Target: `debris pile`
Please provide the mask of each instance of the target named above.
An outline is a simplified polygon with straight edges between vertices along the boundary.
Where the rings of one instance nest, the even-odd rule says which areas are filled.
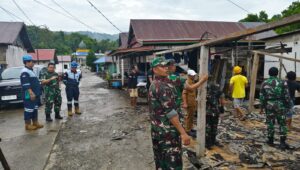
[[[288,142],[293,149],[283,151],[279,149],[279,130],[276,124],[275,143],[275,147],[272,147],[266,144],[266,136],[267,136],[265,120],[265,115],[255,112],[247,114],[247,121],[240,121],[231,114],[226,113],[220,122],[218,129],[218,134],[217,139],[224,147],[214,147],[206,152],[206,157],[200,160],[207,160],[205,161],[201,161],[201,168],[198,168],[199,164],[193,168],[196,169],[229,169],[252,168],[272,168],[295,169],[299,169],[300,167],[300,120],[300,115],[295,115],[293,123],[294,128],[288,133]]]

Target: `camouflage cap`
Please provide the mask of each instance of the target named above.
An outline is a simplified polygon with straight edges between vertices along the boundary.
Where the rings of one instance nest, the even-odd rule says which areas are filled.
[[[154,58],[151,63],[151,67],[153,68],[159,65],[165,66],[166,65],[170,62],[166,60],[162,57],[156,57],[158,58]]]

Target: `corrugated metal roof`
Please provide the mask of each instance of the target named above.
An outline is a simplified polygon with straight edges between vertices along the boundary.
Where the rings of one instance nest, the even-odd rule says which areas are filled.
[[[261,33],[253,35],[250,37],[249,38],[249,39],[256,40],[260,40],[265,38],[270,37],[277,35],[273,30],[269,31],[268,31]],[[250,28],[256,27],[262,25],[266,23],[262,22],[242,22],[242,23],[247,29]]]
[[[139,42],[152,41],[165,41],[196,40],[205,39],[209,39],[226,35],[234,32],[243,30],[250,27],[254,27],[261,23],[244,23],[234,22],[212,21],[200,21],[178,20],[131,20],[130,28],[130,33],[129,38],[133,38],[132,35],[133,33],[138,43]],[[265,33],[261,33],[260,37],[266,36]],[[207,36],[204,36],[206,32],[208,32]]]
[[[280,37],[284,37],[292,35],[300,34],[300,29],[297,30],[285,33],[272,36],[266,38],[262,38],[262,40],[266,40],[273,39]]]
[[[110,56],[118,55],[132,52],[140,52],[151,51],[155,50],[154,46],[146,46],[142,47],[128,48],[122,49],[118,49],[108,54]]]
[[[127,48],[128,36],[128,32],[122,32],[124,33],[120,33],[119,36],[119,49]]]
[[[27,33],[25,24],[22,22],[0,22],[0,44],[13,45],[18,45],[17,43],[17,39],[20,34],[21,41],[22,40],[25,47],[29,52],[33,52],[33,49]]]
[[[55,49],[35,49],[35,53],[30,53],[28,54],[32,55],[34,61],[37,61],[39,58],[39,61],[49,61],[54,60],[55,54]],[[38,53],[38,58],[37,56]]]
[[[110,63],[112,62],[112,58],[107,56],[102,56],[104,57],[101,57],[95,61],[94,60],[94,64]]]

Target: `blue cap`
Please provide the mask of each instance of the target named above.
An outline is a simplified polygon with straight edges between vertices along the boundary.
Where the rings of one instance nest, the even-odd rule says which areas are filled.
[[[32,56],[27,54],[22,57],[23,58],[23,62],[28,61],[32,61]]]
[[[71,68],[77,68],[78,64],[74,61],[72,61],[71,64]]]

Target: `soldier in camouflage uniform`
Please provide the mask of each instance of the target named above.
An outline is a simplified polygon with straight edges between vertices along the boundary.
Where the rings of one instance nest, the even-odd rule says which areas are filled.
[[[190,142],[190,138],[185,131],[181,124],[179,119],[180,111],[179,107],[176,104],[177,93],[172,82],[168,78],[168,74],[167,63],[165,59],[159,57],[154,59],[151,64],[151,66],[155,75],[155,79],[150,86],[149,91],[149,97],[151,116],[151,131],[153,146],[154,157],[156,166],[156,169],[167,170],[167,169],[182,170],[182,153],[181,144],[188,145]]]
[[[209,150],[212,145],[218,145],[220,146],[218,142],[216,140],[217,131],[218,127],[219,117],[220,114],[224,113],[224,107],[223,109],[224,101],[224,95],[218,86],[213,83],[209,83],[207,87],[207,93],[206,112],[206,146]]]
[[[182,105],[182,94],[184,87],[185,82],[186,80],[182,78],[176,73],[176,69],[175,60],[173,59],[169,59],[168,62],[169,63],[168,66],[169,75],[168,77],[171,82],[173,82],[173,84],[176,89],[177,96],[176,100],[176,104],[179,109],[181,109]],[[183,116],[182,117],[183,119]]]
[[[280,131],[280,148],[283,149],[288,149],[289,147],[286,143],[287,130],[286,123],[286,114],[288,110],[292,105],[291,99],[288,90],[287,84],[286,82],[281,80],[277,77],[278,73],[278,69],[276,67],[273,67],[269,69],[269,75],[271,77],[264,81],[261,87],[260,94],[260,100],[262,108],[263,109],[265,110],[268,135],[268,139],[267,143],[272,146],[274,145],[274,129],[275,121],[276,119],[280,127],[279,129]]]
[[[46,101],[45,107],[46,121],[50,122],[53,121],[51,117],[51,114],[53,106],[54,105],[55,118],[58,119],[62,119],[62,117],[60,115],[60,111],[62,100],[61,95],[61,91],[59,87],[59,84],[58,73],[55,72],[55,64],[53,63],[49,63],[48,66],[48,71],[43,75],[42,84],[45,85],[44,89],[45,93],[45,97]]]

